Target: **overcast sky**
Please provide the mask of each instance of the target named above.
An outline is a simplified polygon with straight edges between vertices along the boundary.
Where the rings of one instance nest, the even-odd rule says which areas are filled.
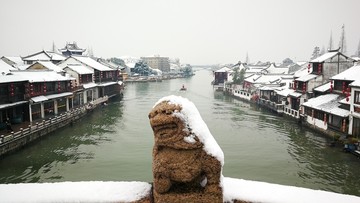
[[[76,41],[81,48],[92,48],[95,56],[103,58],[125,56],[145,56],[157,54],[180,59],[181,63],[189,63],[193,65],[205,64],[232,63],[245,60],[247,52],[251,62],[264,61],[279,62],[288,57],[295,61],[309,60],[315,46],[328,48],[331,31],[335,47],[339,42],[342,24],[345,24],[347,47],[347,55],[353,55],[358,47],[360,36],[360,0],[207,0],[68,0],[2,0],[0,4],[0,56],[24,56],[43,50],[51,50],[53,41],[58,48],[64,47],[66,43]]]

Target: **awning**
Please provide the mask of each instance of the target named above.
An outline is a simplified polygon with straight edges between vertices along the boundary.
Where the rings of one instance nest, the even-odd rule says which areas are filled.
[[[97,84],[95,83],[87,83],[89,84],[85,84],[84,83],[83,88],[86,89],[92,88],[97,86]]]
[[[289,94],[290,96],[298,98],[297,97],[303,96],[302,95],[302,94],[297,92],[293,92]]]
[[[4,109],[12,107],[23,104],[27,103],[29,101],[20,101],[18,102],[10,103],[6,104],[2,104],[0,105],[0,109]]]
[[[49,99],[48,98],[42,95],[40,96],[39,96],[31,98],[31,99],[34,103],[39,102],[45,101]]]
[[[113,85],[118,83],[116,82],[110,82],[101,84],[97,85],[103,87]]]
[[[69,96],[74,94],[71,92],[65,92],[63,93],[58,94],[46,95],[45,97],[50,100],[51,99],[63,97]]]

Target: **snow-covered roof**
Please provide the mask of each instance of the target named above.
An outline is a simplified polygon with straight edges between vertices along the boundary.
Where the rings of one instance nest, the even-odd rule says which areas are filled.
[[[38,63],[50,70],[54,71],[58,73],[64,72],[62,68],[54,64],[50,61],[38,61],[34,64],[29,66],[28,68],[30,68],[37,63]]]
[[[50,61],[51,59],[51,55],[49,55],[46,51],[42,51],[31,55],[29,55],[21,58],[25,61]]]
[[[83,84],[83,88],[86,89],[92,88],[97,86],[97,84],[92,82],[91,83]]]
[[[10,74],[8,75],[0,75],[0,84],[2,83],[6,83],[17,82],[28,81],[28,79],[23,77],[19,75],[16,75]]]
[[[310,73],[309,72],[308,67],[304,67],[300,69],[294,73],[294,78],[299,78],[310,74],[312,71],[312,65],[310,68]]]
[[[28,101],[20,101],[11,103],[4,104],[0,104],[0,109],[3,109],[12,107],[22,104],[28,103]]]
[[[333,80],[342,80],[353,81],[360,78],[360,65],[355,65],[357,66],[353,66],[338,74],[330,78]]]
[[[263,86],[258,89],[261,91],[273,91],[274,89],[274,88],[266,86]]]
[[[116,82],[107,82],[103,83],[97,85],[103,87],[113,85],[118,83]]]
[[[322,85],[315,88],[314,87],[314,91],[321,92],[325,92],[331,89],[330,88],[331,83],[329,82],[327,83],[326,83]]]
[[[317,77],[319,75],[311,74],[307,74],[309,75],[305,75],[294,80],[298,81],[305,82],[306,82],[313,79]]]
[[[46,95],[45,97],[50,100],[51,99],[63,97],[69,96],[74,94],[71,92],[64,92],[62,93],[56,94]]]
[[[72,78],[68,78],[61,75],[53,71],[15,71],[11,73],[17,76],[24,78],[30,82],[40,82],[59,81],[65,81],[74,79]]]
[[[31,97],[33,98],[29,99],[36,103],[38,102],[47,101],[48,100],[47,97],[43,96],[45,95],[39,95],[41,96]]]
[[[51,60],[56,61],[61,61],[66,59],[66,57],[61,54],[55,53],[57,52],[47,51],[47,53],[51,56]]]
[[[294,91],[294,92],[289,93],[289,97],[290,96],[297,98],[302,96],[302,94],[298,92]]]
[[[328,52],[310,61],[312,63],[321,63],[327,60],[328,59],[332,58],[338,54],[341,54],[338,52]]]
[[[7,184],[0,184],[1,201],[5,202],[20,203],[57,202],[69,203],[70,202],[136,202],[146,197],[151,194],[152,185],[146,182],[106,181],[85,181],[81,182],[67,182],[45,183],[29,183]],[[235,200],[240,200],[248,202],[269,203],[301,203],[305,202],[328,203],[337,203],[341,202],[352,203],[356,203],[360,202],[360,197],[352,195],[341,194],[333,192],[329,192],[321,190],[316,190],[292,186],[288,186],[270,183],[255,181],[227,177],[223,177],[223,202],[232,202]],[[27,194],[25,195],[13,195],[15,194]]]
[[[0,60],[0,75],[6,74],[13,70],[17,70],[17,69],[8,64],[2,60]]]
[[[100,63],[89,57],[83,56],[70,56],[80,62],[89,66],[99,71],[112,71],[114,70]]]
[[[170,95],[172,96],[167,96],[160,99],[154,106],[154,107],[161,102],[166,101],[170,104],[180,105],[183,109],[179,112],[173,112],[173,116],[179,117],[181,119],[191,128],[194,134],[204,146],[203,147],[206,153],[215,157],[223,166],[224,162],[224,156],[223,152],[212,135],[208,128],[206,124],[203,120],[197,108],[192,102],[185,98],[178,96]],[[195,141],[193,135],[188,135],[190,136],[184,138],[185,142],[190,142]]]
[[[233,70],[227,67],[224,67],[220,69],[214,72],[233,72]]]
[[[24,63],[24,62],[20,56],[4,56],[1,58],[4,58],[8,60],[9,60],[17,65],[23,65]]]
[[[340,105],[339,101],[344,98],[336,94],[325,94],[327,95],[322,95],[318,97],[309,99],[308,101],[302,104],[303,106],[319,110],[335,115],[342,117],[346,117],[351,113],[347,110],[339,108]]]
[[[81,75],[86,74],[93,74],[94,72],[94,70],[87,67],[81,64],[71,64],[67,65],[64,69],[68,68],[77,73]]]
[[[269,74],[287,74],[289,72],[289,68],[287,67],[275,66],[275,65],[273,62],[268,68],[264,69]]]
[[[286,97],[290,94],[296,91],[294,89],[284,88],[286,89],[279,90],[275,90],[275,92],[279,95]]]
[[[354,82],[350,83],[350,86],[356,87],[360,87],[360,79],[356,80]]]

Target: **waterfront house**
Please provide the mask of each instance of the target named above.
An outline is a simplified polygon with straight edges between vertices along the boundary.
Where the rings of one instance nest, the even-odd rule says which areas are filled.
[[[360,135],[360,79],[357,79],[349,85],[351,89],[351,93],[350,104],[349,124],[349,129],[348,134],[350,134],[358,139],[359,139]]]
[[[72,77],[75,78],[73,86],[75,88],[73,89],[74,95],[74,107],[77,107],[92,101],[98,98],[99,98],[98,89],[97,90],[97,85],[93,80],[93,73],[94,73],[93,69],[91,69],[81,64],[68,64],[64,69],[64,71]]]
[[[357,79],[360,74],[360,65],[356,65],[330,78],[330,93],[326,94],[313,98],[306,102],[302,106],[304,107],[303,111],[304,119],[308,124],[313,126],[313,127],[328,131],[328,133],[334,132],[346,134],[352,134],[353,131],[352,126],[349,125],[350,121],[349,116],[352,110],[350,105],[353,105],[356,96],[351,97],[352,91],[350,85]],[[328,89],[325,86],[324,90]]]
[[[229,81],[232,81],[232,76],[233,70],[227,67],[224,67],[216,71],[214,71],[214,81],[212,83],[214,89],[223,91],[225,87],[225,83]]]
[[[27,121],[31,122],[36,119],[41,119],[59,114],[63,112],[67,111],[72,108],[72,94],[71,81],[74,78],[65,77],[59,74],[54,71],[32,70],[25,71],[14,71],[11,73],[15,76],[26,80],[26,83],[21,87],[24,91],[23,98],[24,96],[24,100],[29,102],[28,109],[25,113],[25,115],[28,111]]]
[[[28,104],[27,106],[28,100],[24,99],[25,90],[24,86],[27,81],[27,79],[7,73],[8,74],[0,75],[0,129],[5,129],[6,125],[5,126],[5,121],[8,117],[12,123],[18,123],[23,121],[27,116],[26,112],[28,112]],[[2,66],[5,65],[0,63],[0,67],[4,67]]]
[[[43,49],[42,51],[23,57],[22,58],[25,64],[29,65],[33,64],[38,61],[50,61],[55,64],[56,64],[64,60],[66,58],[62,55],[54,52],[49,51],[45,51]]]
[[[337,50],[330,50],[330,51],[310,61],[307,68],[307,74],[303,68],[296,74],[294,74],[294,81],[290,86],[296,91],[288,95],[290,96],[289,104],[286,108],[290,108],[289,112],[294,113],[289,115],[298,119],[299,119],[301,114],[299,113],[300,107],[303,103],[316,96],[326,93],[327,89],[325,84],[328,83],[331,77],[349,68],[354,65],[354,60],[346,56]]]
[[[104,65],[89,57],[83,56],[77,56],[73,55],[65,59],[65,60],[57,65],[63,68],[64,68],[69,65],[80,64],[92,70],[93,74],[93,78],[92,81],[97,84],[98,90],[98,97],[102,97],[106,96],[110,98],[114,96],[119,95],[124,84],[120,83],[119,84],[119,79],[118,74],[119,76],[119,70],[115,70]],[[79,84],[78,82],[77,85]]]

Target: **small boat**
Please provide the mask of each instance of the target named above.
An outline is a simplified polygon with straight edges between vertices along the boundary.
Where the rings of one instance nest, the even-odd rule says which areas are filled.
[[[183,84],[182,87],[181,86],[180,91],[186,91],[187,89]]]

